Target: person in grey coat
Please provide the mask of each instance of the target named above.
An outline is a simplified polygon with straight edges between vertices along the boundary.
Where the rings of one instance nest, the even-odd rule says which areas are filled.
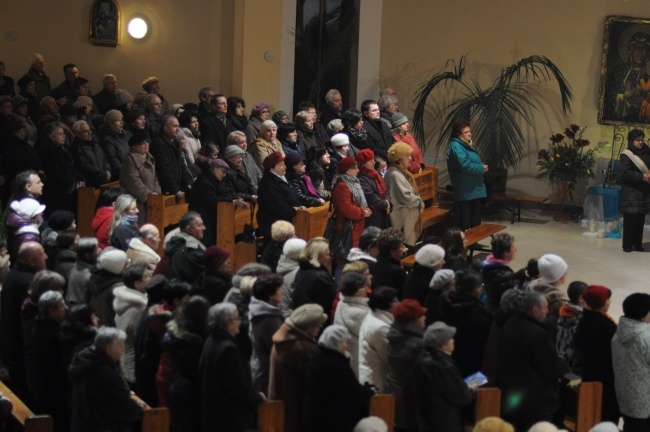
[[[618,328],[611,342],[616,395],[621,413],[624,419],[624,432],[646,431],[650,430],[650,394],[647,389],[650,377],[650,295],[643,293],[634,293],[627,297],[622,304],[624,315],[620,320]]]
[[[300,255],[306,246],[306,241],[298,238],[292,238],[285,242],[277,267],[277,272],[283,279],[282,291],[283,293],[279,308],[285,318],[289,317],[293,311],[292,293],[293,295],[295,276],[299,269],[299,259]]]

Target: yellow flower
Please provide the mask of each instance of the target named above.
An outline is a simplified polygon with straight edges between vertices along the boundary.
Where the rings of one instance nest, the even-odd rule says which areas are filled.
[[[565,163],[565,166],[568,167],[569,165],[569,163]]]
[[[587,175],[591,175],[591,170],[589,169],[587,169]]]
[[[560,158],[560,154],[558,153],[556,153],[555,157],[558,158]]]
[[[550,157],[550,161],[554,161],[554,158],[552,157]]]

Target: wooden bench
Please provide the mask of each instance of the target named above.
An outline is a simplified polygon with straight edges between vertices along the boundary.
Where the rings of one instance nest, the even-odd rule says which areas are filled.
[[[470,251],[470,260],[473,253],[473,249],[472,247],[485,238],[493,236],[496,233],[506,229],[505,225],[486,223],[482,223],[482,224],[472,228],[464,232],[466,240],[466,246]],[[402,259],[402,266],[405,268],[412,268],[415,262],[415,255],[413,254]]]
[[[52,432],[53,428],[53,420],[51,416],[47,415],[36,415],[2,382],[0,382],[0,391],[6,398],[10,400],[13,406],[12,413],[12,420],[20,426],[20,428],[26,432]]]
[[[565,425],[568,429],[574,432],[587,432],[601,421],[602,409],[602,403],[603,387],[601,382],[583,382],[578,385],[577,392],[577,401],[575,407],[575,415],[572,413],[566,416]]]
[[[527,195],[523,195],[493,194],[490,199],[495,202],[501,202],[506,204],[507,208],[511,213],[511,224],[514,224],[516,215],[518,221],[521,221],[521,202],[540,204],[546,202],[550,198],[546,197]]]
[[[293,220],[293,224],[295,228],[297,237],[308,241],[313,238],[321,236],[324,234],[329,216],[329,205],[328,204],[321,206],[308,208],[304,211],[298,212]]]
[[[425,203],[425,208],[421,216],[422,230],[425,230],[436,225],[447,221],[451,214],[448,208],[441,207],[437,199],[438,189],[438,168],[434,166],[426,166],[424,170],[420,173],[413,175],[421,198]]]
[[[148,405],[136,395],[132,395],[132,398],[145,405],[145,409],[143,411],[141,423],[141,432],[168,432],[170,428],[170,416],[168,408],[163,407],[153,408]]]
[[[388,432],[393,432],[394,428],[395,408],[395,396],[391,394],[379,394],[373,396],[370,401],[369,416],[375,416],[381,418],[388,426]]]
[[[274,400],[272,401],[267,401],[261,404],[258,409],[258,426],[257,430],[260,432],[284,432],[284,401]]]
[[[174,195],[149,195],[147,202],[147,222],[153,224],[159,229],[161,237],[164,237],[165,228],[174,225],[178,223],[182,215],[188,211],[188,205],[184,197],[178,204]],[[160,242],[157,252],[161,257],[164,253],[163,242]]]
[[[245,233],[247,224],[257,230],[258,226],[256,217],[257,211],[257,205],[253,209],[253,214],[251,219],[251,208],[240,208],[229,202],[219,202],[217,205],[217,233],[216,244],[222,247],[230,253],[232,264],[233,273],[237,271],[240,267],[247,263],[256,261],[257,255],[256,245],[251,243],[235,243],[236,236]]]
[[[501,390],[496,387],[491,387],[487,388],[477,388],[474,410],[475,422],[482,420],[484,418],[493,416],[498,418],[500,415],[501,401]]]
[[[82,187],[77,190],[78,195],[77,212],[77,216],[76,220],[78,233],[82,237],[92,237],[94,234],[92,228],[92,223],[95,213],[95,206],[102,190],[108,188],[120,188],[120,183],[116,181],[116,182],[107,183],[100,186],[100,189],[97,189],[89,187]]]

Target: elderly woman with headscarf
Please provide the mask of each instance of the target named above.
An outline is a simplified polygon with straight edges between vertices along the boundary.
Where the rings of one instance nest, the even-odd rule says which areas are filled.
[[[409,131],[409,125],[408,118],[403,113],[397,112],[392,115],[391,120],[392,134],[396,142],[403,142],[411,146],[413,151],[411,154],[412,160],[409,169],[410,172],[415,174],[419,173],[423,170],[425,165],[423,155],[413,135]]]
[[[420,216],[424,209],[424,203],[420,197],[417,185],[412,175],[408,170],[411,164],[411,159],[412,148],[407,144],[398,141],[390,147],[388,154],[390,165],[385,179],[393,208],[390,215],[391,222],[393,227],[403,232],[405,244],[411,247],[415,246],[417,239],[421,233],[421,220]]]
[[[248,122],[245,128],[244,132],[246,135],[247,141],[249,145],[253,145],[252,144],[261,132],[261,128],[263,123],[269,120],[270,116],[270,112],[268,104],[264,103],[256,103],[253,108]]]
[[[289,183],[285,176],[286,170],[286,166],[284,162],[284,155],[279,151],[275,151],[265,158],[262,165],[265,171],[258,188],[258,205],[257,220],[259,228],[258,233],[264,237],[265,246],[269,244],[271,240],[271,226],[278,220],[292,221],[298,211],[306,210],[300,201],[298,194]]]
[[[263,168],[263,163],[265,158],[272,153],[276,152],[280,152],[283,158],[286,157],[281,143],[276,139],[277,130],[277,126],[273,121],[267,120],[261,125],[259,134],[251,145],[250,153],[252,154],[259,168]]]
[[[375,170],[375,153],[370,149],[364,149],[357,152],[356,159],[359,165],[359,172],[357,177],[360,183],[369,207],[372,211],[372,215],[366,219],[366,226],[375,226],[381,229],[389,228],[390,224],[390,219],[389,215],[391,210],[390,199],[387,187],[380,173]]]
[[[357,175],[359,172],[358,164],[354,158],[346,157],[339,164],[335,185],[332,191],[332,201],[336,215],[337,235],[343,231],[345,222],[348,220],[352,222],[352,229],[351,242],[348,248],[358,247],[360,237],[365,227],[365,218],[371,216],[372,212],[367,202]]]
[[[137,199],[138,217],[138,222],[141,226],[146,222],[147,200],[150,195],[159,195],[161,192],[161,187],[156,176],[155,161],[149,150],[150,144],[150,137],[144,132],[133,135],[129,140],[129,152],[123,160],[120,175],[120,184],[126,191]]]
[[[306,385],[306,396],[304,400],[303,413],[306,429],[313,432],[352,431],[357,423],[367,415],[370,399],[373,395],[373,391],[358,382],[352,370],[345,354],[350,336],[346,328],[339,325],[333,325],[326,328],[319,339],[319,351],[314,354],[308,367]]]

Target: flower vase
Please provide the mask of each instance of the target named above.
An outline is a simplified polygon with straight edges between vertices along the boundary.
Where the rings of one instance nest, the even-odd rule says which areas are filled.
[[[568,221],[565,212],[565,208],[569,199],[569,184],[567,181],[563,181],[557,184],[556,193],[555,215],[554,219],[561,222],[566,224]]]

